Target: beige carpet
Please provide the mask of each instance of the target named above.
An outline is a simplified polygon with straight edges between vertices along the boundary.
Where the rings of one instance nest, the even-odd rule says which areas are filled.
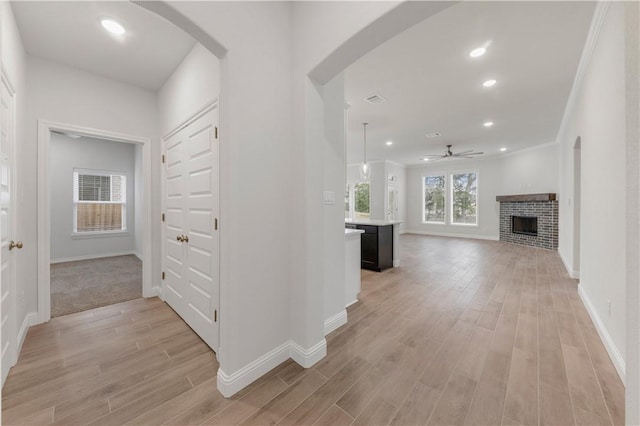
[[[142,297],[142,262],[134,255],[121,256],[53,264],[51,264],[51,316],[55,317],[130,300]]]

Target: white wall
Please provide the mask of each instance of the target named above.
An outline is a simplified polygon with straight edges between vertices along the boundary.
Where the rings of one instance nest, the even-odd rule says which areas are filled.
[[[499,236],[499,205],[496,201],[496,195],[509,195],[533,193],[558,193],[558,144],[546,144],[496,157],[465,161],[441,161],[429,165],[409,167],[407,171],[407,202],[408,232],[490,239],[498,240]],[[448,173],[474,170],[478,172],[478,226],[466,226],[447,224],[423,224],[422,177],[432,173]]]
[[[344,77],[342,73],[322,88],[325,101],[325,140],[323,153],[324,173],[324,187],[335,194],[335,203],[323,205],[324,226],[327,231],[323,235],[324,281],[324,319],[326,320],[344,312],[345,308],[345,252],[344,229],[344,194],[345,170],[344,147],[344,110],[339,106],[344,105]]]
[[[625,121],[625,20],[623,3],[612,2],[609,6],[597,39],[585,71],[581,85],[575,89],[573,101],[568,106],[559,135],[561,165],[560,194],[559,251],[570,271],[574,265],[573,228],[574,209],[573,178],[574,167],[573,150],[576,139],[581,137],[581,192],[580,257],[579,261],[580,279],[580,291],[592,316],[599,327],[605,344],[620,373],[624,369],[625,327],[625,265],[626,215],[625,207],[626,187],[625,158],[626,146]],[[609,314],[609,300],[611,304],[611,314]]]
[[[24,200],[21,204],[21,215],[25,248],[34,247],[30,251],[25,251],[21,271],[27,291],[27,308],[29,312],[37,311],[37,270],[32,266],[37,264],[36,240],[37,236],[37,121],[41,119],[61,123],[103,130],[152,140],[152,158],[159,158],[157,107],[155,94],[131,85],[121,83],[34,57],[28,56],[27,61],[27,131],[20,145],[22,153],[18,163],[21,178],[21,193]],[[160,220],[152,224],[153,264],[159,264]],[[152,161],[152,182],[159,182],[159,161]],[[159,212],[159,197],[151,196],[152,212]],[[156,267],[152,272],[152,285],[158,285],[160,281],[159,271]]]
[[[220,188],[221,286],[219,376],[232,376],[253,361],[288,342],[291,336],[290,316],[291,260],[293,215],[289,206],[296,201],[301,202],[292,191],[292,172],[294,146],[291,135],[291,5],[284,2],[174,2],[168,5],[143,1],[142,7],[159,7],[158,11],[170,16],[186,16],[191,23],[205,30],[199,40],[220,52],[220,44],[226,52],[220,63]],[[322,291],[319,287],[319,297],[313,300],[318,304],[318,326],[322,333],[323,317]],[[305,324],[303,316],[296,319],[298,323]],[[321,212],[321,197],[316,207]]]
[[[628,424],[640,424],[640,143],[640,73],[640,5],[636,2],[626,2],[625,42],[626,72],[625,86],[626,100],[626,158],[627,192],[626,204],[627,216],[627,245],[626,249],[627,283],[625,297],[627,301],[626,317],[626,344],[625,359],[626,363],[625,384],[625,417]]]
[[[50,143],[51,235],[51,261],[56,262],[115,254],[130,253],[135,250],[135,171],[135,145],[84,137],[75,139],[52,131]],[[74,191],[73,177],[75,169],[117,172],[123,173],[126,178],[126,234],[94,237],[82,236],[82,238],[73,237]]]
[[[399,227],[399,232],[404,233],[407,228],[407,168],[400,164],[388,161],[386,161],[386,185],[385,206],[388,206],[388,191],[390,186],[398,188],[398,205],[397,220],[403,221]],[[389,174],[395,176],[395,181],[391,183],[388,179]]]
[[[531,194],[538,193],[557,193],[559,186],[559,152],[558,145],[554,143],[538,146],[508,154],[501,157],[501,171],[503,178],[502,180],[501,195]]]
[[[220,92],[220,61],[200,44],[196,43],[194,47],[177,67],[158,92],[158,106],[160,122],[160,136],[165,136],[185,120],[192,116],[210,102],[218,97]]]
[[[386,184],[387,180],[386,175],[386,165],[384,161],[378,161],[369,163],[370,169],[370,218],[372,219],[381,220],[386,219],[386,205],[385,201],[386,197]]]

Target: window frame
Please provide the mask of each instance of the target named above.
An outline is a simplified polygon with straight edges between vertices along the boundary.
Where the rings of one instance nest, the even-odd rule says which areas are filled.
[[[421,212],[422,219],[422,223],[428,225],[447,225],[448,209],[448,204],[447,200],[448,196],[447,187],[447,174],[446,170],[441,172],[436,172],[422,175],[421,179],[422,187]],[[444,193],[445,197],[444,204],[444,216],[442,222],[436,221],[429,221],[425,220],[425,200],[426,190],[425,179],[429,177],[440,177],[441,175],[444,179]]]
[[[348,197],[349,201],[349,209],[348,216],[345,216],[345,218],[353,220],[354,219],[362,219],[362,217],[358,218],[355,217],[356,212],[355,209],[355,195],[356,185],[365,183],[369,185],[369,216],[371,209],[371,182],[364,180],[354,180],[347,182],[347,184],[349,191]]]
[[[126,173],[121,171],[113,171],[97,170],[78,168],[73,168],[73,210],[72,214],[73,218],[72,238],[86,238],[104,236],[128,235],[129,233],[127,226],[127,187],[128,177]],[[78,204],[121,204],[121,228],[114,230],[82,231],[78,231]],[[79,175],[104,176],[120,176],[122,179],[122,201],[118,202],[110,201],[83,201],[79,200]],[[113,186],[110,184],[110,199],[113,199]]]
[[[472,227],[479,227],[479,184],[480,180],[479,177],[479,173],[477,169],[465,169],[463,170],[457,170],[448,172],[449,176],[448,181],[449,188],[448,193],[449,199],[448,203],[449,211],[449,224],[453,226]],[[475,174],[476,178],[476,183],[475,181],[476,188],[476,192],[475,196],[476,200],[476,206],[475,223],[458,223],[454,222],[453,214],[454,210],[453,205],[454,201],[453,192],[454,191],[453,184],[453,176],[461,174],[471,174],[471,173]]]
[[[480,174],[478,169],[457,169],[455,170],[438,170],[431,172],[425,172],[421,175],[422,197],[420,204],[422,225],[446,226],[480,227],[479,201],[480,191]],[[467,174],[470,173],[475,173],[476,177],[476,223],[457,223],[453,222],[453,175],[460,174]],[[425,177],[445,176],[445,218],[443,222],[425,221]]]

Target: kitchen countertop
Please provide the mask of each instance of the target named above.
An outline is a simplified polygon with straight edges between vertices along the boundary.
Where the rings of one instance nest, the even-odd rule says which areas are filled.
[[[353,229],[349,229],[345,228],[345,237],[355,236],[356,235],[364,233],[364,231],[363,230]]]
[[[384,220],[370,219],[362,218],[360,219],[345,219],[346,224],[369,225],[379,226],[394,225],[400,224],[404,222],[400,220]]]

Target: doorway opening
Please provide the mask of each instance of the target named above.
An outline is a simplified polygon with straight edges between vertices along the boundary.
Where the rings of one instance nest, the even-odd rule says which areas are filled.
[[[574,186],[573,190],[574,194],[574,203],[573,207],[574,223],[574,230],[573,228],[574,238],[573,244],[574,250],[574,264],[573,268],[574,278],[579,279],[580,270],[580,266],[581,217],[581,137],[578,137],[575,142],[573,151],[574,167],[574,177],[573,175]]]
[[[41,172],[38,178],[38,219],[39,257],[45,261],[39,262],[38,299],[39,320],[45,322],[54,317],[133,299],[141,296],[150,297],[153,292],[151,280],[151,207],[147,195],[151,193],[150,140],[142,138],[72,125],[38,121],[38,159]]]
[[[49,175],[51,199],[50,213],[51,217],[50,260],[51,318],[135,299],[142,297],[143,248],[142,243],[142,149],[140,145],[53,131],[50,136],[50,171]]]

